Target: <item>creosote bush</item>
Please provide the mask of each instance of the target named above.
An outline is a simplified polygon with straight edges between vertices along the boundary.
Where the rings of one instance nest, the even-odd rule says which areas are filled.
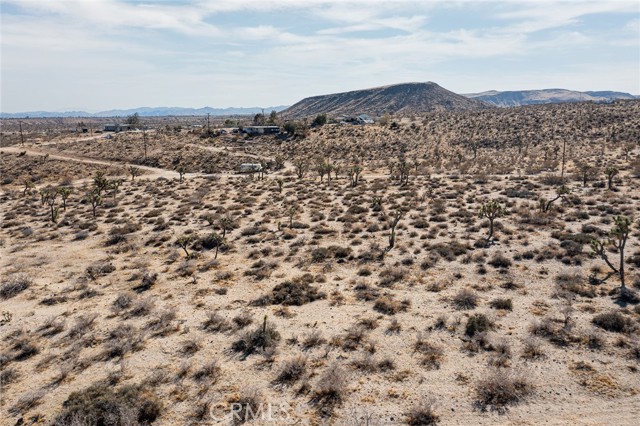
[[[532,393],[533,389],[531,384],[523,374],[518,374],[504,368],[492,369],[483,379],[477,382],[475,388],[477,400],[474,405],[482,411],[492,410],[502,414],[507,411],[509,405],[516,405],[521,402]]]

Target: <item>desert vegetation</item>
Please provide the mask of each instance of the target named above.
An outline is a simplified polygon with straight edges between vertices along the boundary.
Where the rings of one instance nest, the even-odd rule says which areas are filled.
[[[10,424],[198,424],[234,405],[242,408],[234,423],[251,423],[251,414],[266,404],[288,404],[291,423],[377,424],[373,420],[410,424],[507,424],[517,418],[526,423],[552,417],[558,424],[591,423],[632,424],[637,419],[640,365],[640,146],[640,101],[605,104],[569,104],[390,117],[376,124],[363,126],[336,124],[325,118],[298,132],[256,137],[160,127],[146,134],[131,132],[85,140],[76,135],[60,136],[53,145],[3,138],[1,211],[0,354],[3,417]],[[264,173],[236,174],[240,163],[262,163]]]

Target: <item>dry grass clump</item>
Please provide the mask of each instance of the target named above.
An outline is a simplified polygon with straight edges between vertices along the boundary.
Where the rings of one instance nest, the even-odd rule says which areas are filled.
[[[485,377],[476,383],[475,390],[477,399],[474,406],[482,411],[495,411],[501,414],[505,413],[508,409],[508,405],[516,405],[521,402],[533,392],[532,386],[528,379],[522,374],[518,374],[506,369],[501,368],[491,370]]]
[[[62,412],[56,416],[53,425],[58,426],[99,425],[128,425],[132,426],[153,424],[162,413],[162,405],[159,399],[148,390],[141,386],[128,385],[115,389],[110,384],[100,383],[78,392],[72,392],[64,403]]]
[[[496,298],[490,302],[490,306],[495,309],[500,310],[506,310],[510,311],[513,310],[513,306],[512,301],[511,299],[503,298]]]
[[[221,315],[217,312],[208,312],[205,320],[202,324],[202,329],[206,331],[213,332],[224,332],[230,330],[232,327],[228,320]]]
[[[285,361],[284,361],[281,366],[277,376],[275,380],[276,383],[289,385],[297,381],[303,377],[305,373],[306,369],[307,362],[307,358],[303,356],[297,356],[293,358]]]
[[[609,312],[603,313],[596,316],[592,319],[593,324],[607,331],[621,333],[628,332],[632,330],[633,326],[630,320],[619,312],[615,311],[611,311]]]
[[[221,368],[219,365],[218,361],[214,359],[205,364],[200,368],[193,373],[193,379],[198,382],[202,382],[215,383],[220,378],[221,374]]]
[[[421,354],[421,364],[431,370],[440,368],[441,362],[444,357],[444,350],[434,345],[426,339],[422,333],[419,333],[413,347],[415,352]]]
[[[33,284],[33,280],[29,276],[25,274],[15,274],[3,280],[0,284],[0,299],[5,300],[12,298],[16,296],[21,293],[27,289]]]
[[[405,414],[407,424],[411,426],[426,426],[439,424],[439,416],[434,413],[435,398],[424,398],[408,410]]]
[[[453,298],[453,302],[458,309],[472,309],[476,307],[478,303],[478,295],[470,289],[464,289],[460,290]]]
[[[276,347],[281,338],[280,334],[273,325],[267,322],[265,317],[264,323],[256,329],[246,332],[237,340],[232,345],[233,351],[242,353],[245,358],[250,355],[260,351],[265,352]]]
[[[390,295],[384,295],[386,296],[379,297],[374,304],[373,309],[378,312],[388,315],[395,315],[396,313],[403,312],[407,311],[410,305],[410,300],[397,301]]]
[[[319,408],[321,415],[330,415],[335,407],[343,402],[346,395],[348,384],[347,372],[340,365],[331,365],[323,372],[318,381],[315,388],[313,401]]]
[[[279,284],[274,287],[271,295],[264,296],[254,302],[256,305],[279,304],[287,306],[300,306],[326,297],[325,293],[320,291],[306,280],[302,279],[297,279]]]
[[[475,314],[468,318],[467,322],[465,326],[465,335],[472,337],[477,334],[482,333],[488,331],[493,328],[493,323],[486,315],[482,314]]]

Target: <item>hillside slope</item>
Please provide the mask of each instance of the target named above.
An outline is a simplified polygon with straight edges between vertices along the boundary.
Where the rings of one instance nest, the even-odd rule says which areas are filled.
[[[503,91],[490,91],[463,95],[471,99],[480,100],[499,107],[506,107],[553,103],[576,102],[606,102],[617,99],[634,99],[635,97],[629,93],[608,91],[592,91],[582,92],[563,89],[545,89],[541,90]]]
[[[445,89],[433,82],[424,83],[406,83],[354,91],[305,98],[282,112],[283,117],[294,118],[310,117],[319,114],[326,114],[330,116],[347,115],[355,115],[363,113],[378,116],[388,113],[393,114],[409,114],[425,112],[473,110],[488,107],[485,103],[459,95]]]

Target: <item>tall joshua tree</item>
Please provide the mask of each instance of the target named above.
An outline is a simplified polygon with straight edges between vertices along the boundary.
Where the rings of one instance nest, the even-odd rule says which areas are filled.
[[[625,292],[626,288],[625,283],[624,254],[625,247],[630,233],[632,222],[630,218],[623,216],[616,216],[614,219],[614,225],[610,232],[607,240],[599,240],[595,239],[591,241],[591,247],[594,253],[603,260],[612,271],[612,274],[619,274],[621,285],[621,291]],[[617,268],[609,259],[607,253],[607,246],[617,249],[619,256],[619,265]]]
[[[479,217],[488,219],[490,228],[489,233],[487,237],[487,243],[491,241],[494,231],[494,223],[495,219],[504,215],[504,209],[497,200],[492,200],[482,205],[482,206],[479,212]]]

